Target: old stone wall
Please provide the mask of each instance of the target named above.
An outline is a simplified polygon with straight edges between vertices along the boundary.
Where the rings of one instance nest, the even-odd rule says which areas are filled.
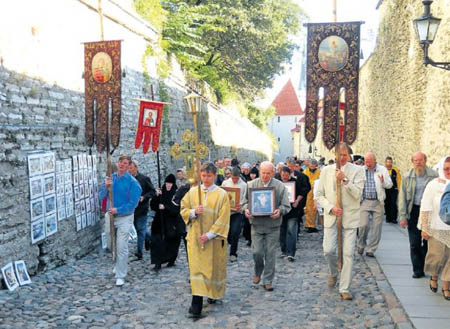
[[[83,42],[98,40],[100,31],[98,14],[95,10],[98,1],[90,0],[77,0],[63,1],[53,0],[31,1],[20,0],[0,3],[0,267],[14,260],[24,259],[30,273],[60,265],[72,258],[78,258],[99,247],[103,221],[76,233],[74,217],[60,221],[57,233],[35,245],[31,245],[27,153],[38,150],[55,152],[58,161],[79,153],[95,153],[99,159],[98,170],[99,181],[103,180],[105,172],[105,154],[97,154],[96,149],[88,149],[85,144],[84,115]],[[141,97],[150,98],[150,86],[153,86],[155,99],[171,102],[165,109],[161,139],[160,156],[162,178],[184,164],[181,160],[174,160],[169,155],[169,148],[175,141],[180,142],[179,137],[184,130],[193,128],[192,118],[185,111],[182,99],[188,92],[184,75],[177,63],[172,60],[172,73],[167,79],[159,79],[156,73],[156,61],[153,57],[147,60],[149,79],[144,78],[142,63],[145,50],[148,44],[157,38],[157,31],[137,17],[128,6],[129,1],[103,0],[105,40],[122,39],[122,66],[125,72],[122,82],[122,125],[120,148],[114,151],[113,160],[122,153],[132,154],[140,162],[140,171],[150,176],[153,182],[157,185],[156,155],[151,152],[145,155],[140,150],[134,151],[134,141],[138,115],[138,102],[132,98]],[[211,102],[205,107],[206,111],[199,117],[199,138],[210,147],[209,159],[231,155],[250,162],[271,157],[270,138],[245,119],[240,117],[235,110],[222,108]]]
[[[424,151],[428,156],[428,164],[432,166],[443,156],[450,153],[450,71],[423,65],[423,52],[416,37],[412,21],[423,14],[423,6],[421,1],[400,0],[384,0],[380,7],[380,22],[377,46],[371,58],[365,63],[360,72],[359,127],[357,139],[353,147],[356,153],[363,154],[368,151],[374,151],[379,161],[384,163],[384,158],[389,155],[394,158],[394,162],[403,172],[411,167],[410,157],[414,151]],[[436,39],[430,48],[430,57],[435,61],[450,61],[450,0],[435,0],[432,5],[432,14],[442,19]]]

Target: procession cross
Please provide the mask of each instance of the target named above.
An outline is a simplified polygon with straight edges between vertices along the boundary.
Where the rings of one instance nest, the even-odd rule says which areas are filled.
[[[184,156],[184,161],[186,169],[186,174],[190,183],[194,183],[195,179],[195,172],[194,167],[196,150],[195,145],[195,137],[191,130],[185,130],[181,137],[182,144],[176,143],[170,148],[170,154],[173,158],[178,159]],[[208,155],[209,149],[203,142],[199,142],[198,148],[199,150],[197,155],[199,159],[203,159]]]

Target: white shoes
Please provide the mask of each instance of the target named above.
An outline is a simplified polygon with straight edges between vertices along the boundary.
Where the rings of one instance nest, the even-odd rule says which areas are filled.
[[[114,266],[112,272],[114,275],[116,272],[116,270]]]
[[[123,286],[125,282],[124,279],[122,279],[118,278],[116,281],[116,286]]]
[[[231,255],[230,258],[230,262],[236,262],[237,260],[237,256],[233,255]]]

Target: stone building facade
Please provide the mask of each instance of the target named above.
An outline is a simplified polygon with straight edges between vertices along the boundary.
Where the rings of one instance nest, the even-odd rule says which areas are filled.
[[[369,151],[374,151],[379,162],[384,163],[385,156],[393,156],[395,165],[403,172],[412,166],[410,161],[412,153],[421,150],[428,155],[428,165],[434,166],[442,156],[450,154],[450,72],[429,66],[425,67],[423,63],[423,53],[416,36],[412,21],[423,14],[423,6],[421,1],[400,0],[384,0],[379,2],[380,21],[376,48],[371,56],[362,67],[360,71],[358,131],[356,142],[352,145],[355,154],[363,154]],[[432,14],[442,19],[435,41],[430,47],[430,57],[436,61],[450,61],[450,2],[446,0],[435,0],[431,6]],[[319,153],[328,159],[334,157],[333,153],[326,150],[322,142],[319,142]],[[317,137],[317,141],[321,141],[322,135],[321,131]]]
[[[56,0],[34,1],[19,0],[0,4],[0,240],[0,267],[12,261],[24,259],[31,274],[63,264],[70,259],[81,257],[100,246],[100,235],[103,230],[103,220],[76,233],[74,217],[59,222],[58,232],[42,242],[32,245],[30,237],[30,219],[27,156],[29,152],[38,150],[55,152],[57,160],[66,159],[78,153],[95,153],[99,159],[98,172],[99,181],[103,181],[105,172],[105,154],[97,154],[96,149],[88,149],[85,143],[84,116],[83,42],[99,40],[99,17],[96,11],[97,0],[80,0],[60,1]],[[180,136],[185,129],[193,129],[192,119],[183,107],[183,98],[189,91],[183,72],[175,61],[171,60],[172,70],[167,79],[157,78],[155,58],[142,59],[145,50],[157,37],[157,32],[135,14],[127,1],[103,0],[105,40],[122,39],[122,66],[125,75],[122,79],[122,123],[120,147],[113,153],[113,161],[122,153],[132,154],[140,163],[140,171],[150,176],[157,186],[156,154],[150,152],[144,155],[141,150],[134,151],[134,141],[138,116],[138,103],[134,98],[151,98],[149,87],[153,86],[155,99],[172,103],[165,110],[160,148],[162,182],[167,174],[182,166],[184,161],[172,159],[169,154],[169,148],[175,141],[180,142]],[[239,116],[237,110],[221,108],[210,101],[199,119],[199,138],[210,147],[209,159],[231,155],[250,162],[271,157],[271,139],[246,119]],[[146,60],[148,79],[142,64]]]

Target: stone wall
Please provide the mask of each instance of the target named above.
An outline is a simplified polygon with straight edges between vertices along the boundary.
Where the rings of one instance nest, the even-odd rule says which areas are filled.
[[[384,0],[380,7],[380,22],[377,46],[372,56],[361,69],[360,77],[359,124],[357,140],[353,146],[355,153],[363,154],[368,151],[374,151],[380,162],[384,162],[384,158],[389,155],[394,158],[394,162],[403,172],[411,167],[410,158],[413,152],[421,150],[428,155],[428,164],[432,166],[443,156],[450,153],[450,71],[423,65],[423,52],[416,37],[412,21],[423,14],[423,6],[421,1],[400,0]],[[436,39],[430,48],[430,57],[436,61],[450,61],[450,0],[437,0],[432,3],[432,14],[442,19]]]
[[[97,40],[99,36],[98,14],[94,10],[98,1],[90,0],[77,0],[63,1],[53,0],[31,1],[20,0],[0,4],[0,225],[0,267],[11,261],[24,259],[31,274],[65,263],[68,259],[81,257],[99,246],[99,238],[103,228],[103,221],[76,233],[74,217],[59,222],[58,232],[44,241],[31,246],[27,157],[28,152],[38,150],[55,152],[57,161],[82,152],[97,154],[99,160],[98,171],[99,180],[103,180],[105,171],[105,155],[89,149],[85,146],[84,114],[83,47],[81,42]],[[105,40],[122,39],[122,66],[126,74],[122,81],[122,126],[120,147],[114,152],[113,160],[121,153],[132,154],[140,163],[140,169],[157,184],[156,156],[151,152],[145,155],[140,150],[134,151],[134,140],[137,122],[138,102],[132,98],[141,97],[150,98],[150,85],[154,87],[155,99],[172,103],[165,110],[161,140],[160,155],[162,178],[182,165],[182,160],[173,160],[167,151],[185,129],[193,129],[192,119],[184,110],[182,99],[188,92],[184,75],[177,63],[172,61],[173,70],[170,76],[164,80],[157,77],[155,59],[150,57],[147,61],[149,80],[144,77],[142,66],[142,56],[148,44],[157,37],[155,30],[137,17],[127,5],[130,1],[104,0],[105,23]],[[232,109],[222,108],[210,102],[199,119],[199,138],[210,147],[209,159],[231,154],[249,162],[271,157],[270,138]]]

